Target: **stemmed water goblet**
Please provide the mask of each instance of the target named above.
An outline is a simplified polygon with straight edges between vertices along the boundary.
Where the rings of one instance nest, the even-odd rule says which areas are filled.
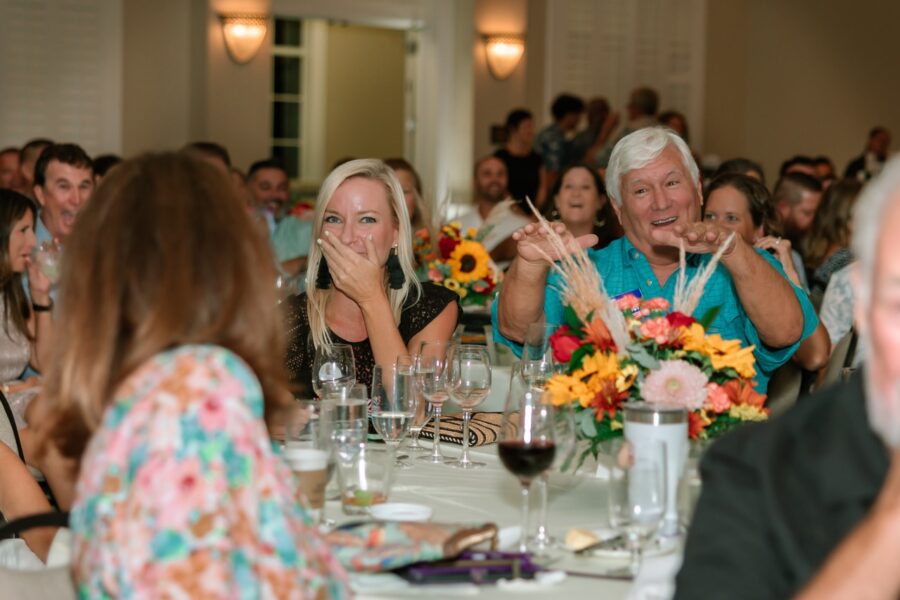
[[[431,454],[418,459],[434,464],[444,464],[446,460],[441,451],[440,438],[442,407],[448,396],[447,385],[447,356],[450,342],[426,341],[421,344],[419,353],[416,357],[416,379],[423,395],[432,409],[434,417],[434,434]]]
[[[653,440],[643,440],[638,452],[628,441],[624,442],[610,471],[608,490],[608,503],[610,524],[624,535],[630,554],[629,574],[635,578],[639,570],[644,546],[659,530],[666,508],[666,489],[663,468],[665,464],[665,446],[660,442]]]
[[[414,416],[409,427],[409,436],[412,441],[406,450],[412,453],[421,453],[428,452],[428,449],[423,446],[419,443],[419,435],[429,419],[431,418],[432,410],[431,404],[424,399],[421,386],[418,375],[418,355],[399,355],[396,360],[396,364],[404,369],[412,372],[414,376],[413,380],[414,386],[413,392],[414,396]]]
[[[407,433],[415,415],[415,376],[413,366],[407,361],[398,361],[398,363],[385,367],[377,365],[373,368],[372,393],[372,408],[371,419],[375,429],[385,443],[395,452]],[[412,465],[397,458],[396,467],[408,468]]]
[[[337,343],[326,347],[316,348],[312,365],[312,382],[313,390],[319,398],[323,398],[327,388],[338,388],[352,385],[356,383],[356,369],[352,347],[348,344]]]
[[[519,552],[527,552],[529,500],[529,492],[532,481],[552,465],[556,451],[554,436],[554,409],[551,404],[543,402],[541,393],[536,390],[511,387],[504,408],[499,438],[498,453],[505,468],[518,478],[521,485],[521,530],[519,546]]]
[[[458,460],[450,462],[451,466],[464,469],[485,467],[485,463],[472,461],[469,457],[469,423],[472,411],[485,400],[491,389],[491,362],[485,346],[459,344],[451,347],[448,353],[447,363],[447,390],[450,396],[463,410],[463,450]]]

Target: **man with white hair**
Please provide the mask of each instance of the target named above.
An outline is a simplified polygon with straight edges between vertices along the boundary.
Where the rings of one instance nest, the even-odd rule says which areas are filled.
[[[688,255],[686,267],[688,277],[695,276],[728,238],[731,232],[712,222],[700,222],[702,198],[699,171],[685,142],[670,130],[652,126],[627,135],[614,147],[607,172],[607,191],[626,235],[600,251],[587,251],[600,272],[607,292],[614,297],[630,294],[643,298],[660,297],[673,301],[679,263],[679,245],[683,243]],[[754,344],[757,363],[757,389],[764,391],[771,373],[794,353],[799,342],[817,327],[816,315],[805,294],[790,284],[777,261],[734,236],[707,285],[695,314],[698,318],[714,307],[719,311],[709,330],[729,339],[737,339],[746,345]],[[527,225],[515,233],[518,254],[504,280],[503,289],[493,309],[496,342],[521,342],[529,324],[538,321],[544,313],[549,324],[563,323],[563,308],[558,292],[558,275],[551,272],[542,252],[553,254],[545,233],[538,225]],[[571,241],[587,248],[596,243],[596,236],[588,235]],[[557,231],[571,239],[563,224],[556,224]]]
[[[900,237],[892,234],[900,228],[900,159],[893,159],[863,193],[855,207],[853,251],[858,260],[852,274],[855,320],[862,343],[868,346],[866,365],[846,382],[807,399],[777,420],[736,430],[711,448],[702,462],[703,491],[688,535],[683,566],[677,580],[677,598],[900,598],[900,570],[895,566],[900,552]]]

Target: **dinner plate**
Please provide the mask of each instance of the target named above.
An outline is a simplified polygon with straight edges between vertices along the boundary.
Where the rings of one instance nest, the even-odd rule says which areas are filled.
[[[679,538],[675,537],[661,537],[657,536],[645,545],[642,553],[644,557],[662,556],[673,552],[678,548],[679,542]],[[584,556],[591,556],[601,558],[630,558],[630,552],[623,537],[619,542],[612,546],[605,546],[585,552]],[[596,529],[590,531],[596,536],[599,541],[613,538],[619,535],[615,531],[608,529]]]

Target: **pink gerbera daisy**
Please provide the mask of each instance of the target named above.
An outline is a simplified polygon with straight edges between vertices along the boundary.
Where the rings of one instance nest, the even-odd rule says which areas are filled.
[[[646,377],[641,387],[642,398],[648,402],[683,407],[690,411],[702,408],[707,396],[707,389],[708,377],[697,367],[681,360],[661,361],[659,368],[650,372]]]

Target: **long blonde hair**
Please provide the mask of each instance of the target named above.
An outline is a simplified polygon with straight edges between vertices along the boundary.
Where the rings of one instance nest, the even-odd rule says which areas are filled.
[[[397,255],[404,274],[403,288],[397,290],[389,288],[386,271],[383,284],[388,295],[395,323],[399,324],[401,311],[409,295],[417,302],[421,295],[421,286],[415,275],[410,221],[401,186],[392,169],[379,159],[357,159],[339,165],[326,178],[319,191],[313,223],[314,240],[321,236],[324,212],[337,189],[348,179],[359,177],[380,182],[384,185],[398,229]],[[325,317],[325,310],[333,288],[319,289],[314,285],[323,257],[318,244],[312,243],[308,259],[307,292],[307,304],[311,337],[316,348],[331,348],[332,341]]]
[[[282,326],[274,289],[274,260],[266,240],[257,231],[230,181],[208,164],[188,156],[169,153],[145,156],[124,162],[111,171],[81,214],[64,250],[54,348],[45,390],[53,418],[40,430],[66,457],[79,458],[122,381],[144,362],[166,349],[188,344],[214,344],[229,349],[246,362],[259,379],[265,396],[267,416],[272,414],[279,389],[284,389]]]

